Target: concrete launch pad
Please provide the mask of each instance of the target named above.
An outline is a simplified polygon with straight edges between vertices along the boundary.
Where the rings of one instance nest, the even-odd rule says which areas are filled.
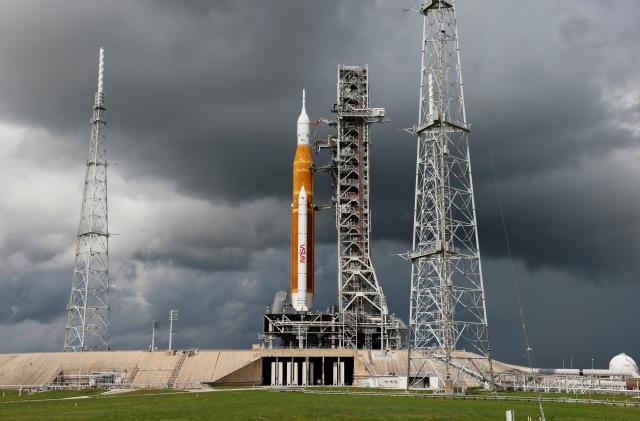
[[[388,351],[314,348],[293,349],[217,350],[182,350],[171,352],[125,351],[71,353],[65,352],[0,354],[0,388],[84,386],[116,386],[138,388],[196,388],[223,385],[305,386],[321,385],[406,388],[407,350]],[[457,384],[470,387],[484,385],[476,373],[487,369],[477,365],[487,361],[474,354],[458,351],[455,355],[454,362],[469,369],[461,371]],[[425,384],[426,387],[438,388],[437,379],[444,366],[442,361],[434,357],[432,363],[423,369],[429,371],[433,384]],[[494,370],[505,373],[521,373],[518,367],[494,362]]]

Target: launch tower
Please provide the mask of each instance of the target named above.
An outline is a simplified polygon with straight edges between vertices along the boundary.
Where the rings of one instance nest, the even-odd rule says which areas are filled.
[[[412,129],[417,137],[417,154],[413,238],[413,248],[408,257],[412,264],[410,303],[409,386],[415,387],[423,385],[434,360],[446,364],[446,373],[441,380],[446,388],[452,385],[455,370],[474,371],[475,363],[465,367],[456,366],[451,357],[454,350],[465,349],[474,353],[491,364],[484,290],[479,247],[468,142],[469,125],[466,119],[454,0],[428,0],[421,3],[419,11],[423,16],[423,31],[418,124]],[[475,371],[478,377],[485,376],[479,371]]]
[[[342,345],[346,348],[397,348],[399,344],[397,320],[391,323],[384,294],[377,278],[370,256],[370,242],[371,220],[369,198],[370,185],[369,170],[370,143],[368,130],[371,124],[384,121],[385,108],[369,108],[369,82],[367,66],[339,65],[337,78],[337,101],[332,110],[336,115],[337,136],[329,141],[328,146],[332,156],[330,170],[335,188],[335,209],[338,238],[338,294],[339,312],[342,318]]]
[[[106,125],[103,87],[104,73],[104,50],[99,48],[98,87],[95,97],[91,126],[90,149],[86,164],[86,171],[80,221],[77,236],[77,244],[72,285],[67,309],[68,313],[65,330],[64,351],[88,351],[109,350],[109,276],[107,182],[107,170],[105,125]]]

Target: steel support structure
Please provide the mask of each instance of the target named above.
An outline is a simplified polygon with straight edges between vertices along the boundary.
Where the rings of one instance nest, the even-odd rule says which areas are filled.
[[[341,347],[341,340],[342,322],[339,312],[329,313],[283,313],[279,314],[265,313],[263,321],[263,333],[258,337],[262,342],[262,347],[266,349],[277,348],[328,348],[333,349]]]
[[[86,171],[80,221],[77,236],[77,244],[72,284],[67,310],[64,345],[64,351],[89,351],[110,349],[109,323],[109,258],[108,245],[109,239],[107,193],[107,167],[105,125],[106,125],[103,87],[104,73],[104,50],[100,47],[98,69],[98,87],[93,108],[89,154],[86,164]]]
[[[454,0],[429,0],[421,3],[418,10],[423,16],[423,30],[418,124],[412,130],[417,137],[417,153],[413,237],[412,251],[407,255],[412,264],[410,296],[409,387],[418,387],[424,380],[423,372],[435,354],[444,359],[447,369],[441,381],[447,390],[452,388],[458,367],[451,363],[451,351],[465,348],[488,360],[490,373],[478,373],[485,376],[488,384],[493,384],[484,288],[479,247],[468,141],[469,125],[466,118]]]
[[[329,142],[332,158],[331,173],[335,188],[335,208],[338,237],[338,292],[339,312],[342,318],[342,348],[369,348],[388,349],[398,348],[400,341],[399,329],[401,321],[389,315],[386,301],[371,260],[370,247],[371,218],[369,197],[370,187],[369,169],[370,161],[370,149],[369,128],[370,124],[384,121],[384,108],[369,108],[369,85],[368,66],[339,65],[337,77],[337,101],[332,111],[336,113],[337,136]]]

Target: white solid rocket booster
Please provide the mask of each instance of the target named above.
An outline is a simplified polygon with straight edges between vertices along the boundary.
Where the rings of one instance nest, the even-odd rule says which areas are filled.
[[[308,262],[308,254],[307,199],[307,194],[303,185],[298,196],[298,242],[297,246],[298,254],[297,266],[298,280],[298,288],[295,308],[299,311],[308,311],[307,300],[307,284]]]

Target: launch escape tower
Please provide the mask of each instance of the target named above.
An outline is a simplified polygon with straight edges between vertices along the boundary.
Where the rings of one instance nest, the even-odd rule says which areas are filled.
[[[107,168],[105,128],[105,112],[103,87],[104,65],[104,49],[99,49],[98,84],[91,123],[90,149],[86,164],[86,171],[80,221],[77,236],[77,244],[72,285],[67,309],[68,313],[65,330],[64,351],[92,351],[109,349],[109,264],[108,243]]]
[[[336,115],[337,136],[329,141],[328,147],[331,153],[330,173],[335,187],[334,201],[338,236],[338,291],[339,309],[342,319],[342,345],[346,348],[397,348],[399,344],[397,321],[391,321],[382,289],[379,284],[370,256],[370,241],[371,219],[369,201],[369,124],[384,122],[385,108],[369,108],[368,67],[341,65],[338,68],[337,101],[332,110]]]
[[[414,214],[413,246],[408,258],[412,264],[410,299],[409,387],[421,387],[435,358],[446,365],[445,388],[450,387],[456,376],[454,372],[464,368],[456,367],[451,358],[452,351],[465,348],[491,363],[484,289],[479,248],[468,141],[469,125],[466,119],[454,0],[429,0],[421,3],[418,10],[423,16],[423,34],[421,60],[421,74],[418,123],[412,130],[417,137],[417,155]],[[477,369],[476,374],[480,378],[483,374]]]

